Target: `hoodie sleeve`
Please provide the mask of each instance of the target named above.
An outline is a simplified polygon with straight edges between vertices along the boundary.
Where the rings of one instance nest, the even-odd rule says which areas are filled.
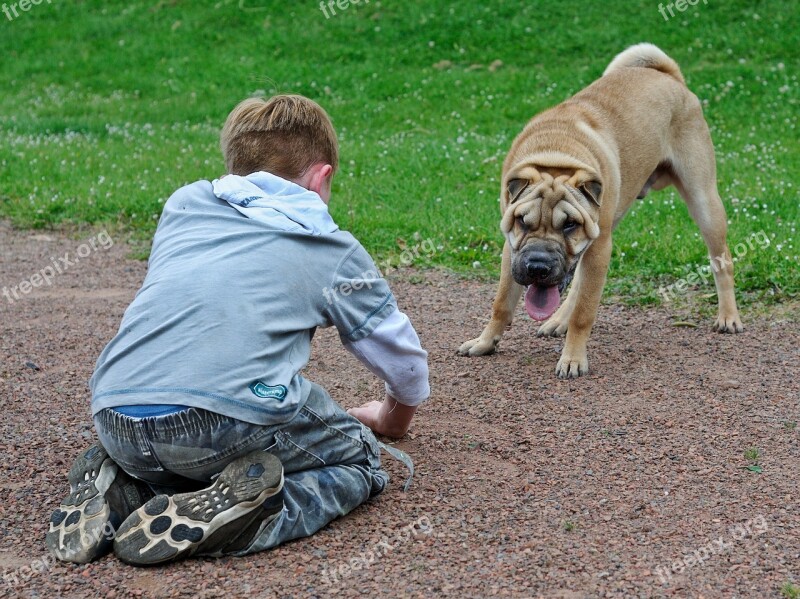
[[[329,286],[323,290],[325,316],[338,330],[344,346],[372,372],[386,383],[386,392],[399,402],[411,406],[419,405],[430,396],[428,376],[427,352],[421,347],[418,336],[407,316],[398,310],[394,296],[369,255],[360,244],[356,245],[338,265]]]
[[[390,314],[397,309],[395,299],[387,283],[379,273],[378,269],[367,252],[360,244],[356,244],[338,265],[328,286],[323,289],[323,311],[328,321],[336,327],[343,341],[353,342],[368,336]]]
[[[343,345],[374,374],[385,381],[386,392],[400,403],[409,406],[417,406],[430,397],[429,375],[426,351],[422,348],[418,337],[408,317],[396,309],[376,327],[370,335],[356,341],[346,341]]]

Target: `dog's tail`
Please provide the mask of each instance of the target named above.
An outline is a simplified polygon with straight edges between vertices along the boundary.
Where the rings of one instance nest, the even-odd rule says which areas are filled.
[[[633,67],[648,68],[656,70],[666,74],[672,77],[685,85],[685,81],[677,63],[659,48],[652,44],[648,43],[641,43],[628,48],[616,56],[605,70],[604,75],[623,68]]]

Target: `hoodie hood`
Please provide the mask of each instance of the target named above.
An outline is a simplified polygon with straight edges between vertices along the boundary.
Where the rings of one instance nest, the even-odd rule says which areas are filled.
[[[328,208],[319,195],[292,182],[267,172],[261,171],[246,176],[228,175],[220,179],[215,179],[212,183],[215,196],[228,203],[246,217],[263,223],[269,227],[289,232],[299,232],[311,235],[329,234],[337,231],[338,227],[328,212]]]

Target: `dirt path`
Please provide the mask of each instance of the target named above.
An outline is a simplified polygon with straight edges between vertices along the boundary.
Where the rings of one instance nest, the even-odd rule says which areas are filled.
[[[534,339],[535,325],[521,314],[494,357],[470,360],[454,355],[459,343],[481,331],[494,287],[425,271],[425,283],[414,285],[402,274],[392,284],[401,305],[416,324],[431,359],[433,398],[420,412],[410,435],[398,444],[415,458],[418,473],[408,495],[401,492],[402,469],[392,460],[386,464],[393,478],[386,493],[312,537],[263,554],[238,559],[194,560],[157,569],[133,569],[110,557],[88,566],[55,565],[46,558],[43,540],[48,516],[67,490],[65,476],[75,454],[93,440],[86,384],[97,355],[116,330],[123,311],[143,279],[145,264],[125,259],[126,248],[118,244],[106,251],[100,247],[45,284],[11,301],[0,295],[0,435],[5,476],[0,480],[4,501],[0,502],[0,596],[49,597],[494,597],[777,597],[787,580],[800,584],[800,430],[790,425],[800,419],[800,325],[784,319],[745,318],[746,334],[727,337],[710,332],[708,321],[697,328],[675,327],[668,311],[603,306],[590,345],[591,375],[573,382],[558,381],[553,373],[561,341]],[[309,377],[327,387],[345,408],[381,396],[381,385],[340,347],[335,333],[322,330],[316,340]],[[75,256],[87,240],[14,231],[0,223],[0,287],[18,285],[67,252]],[[749,471],[745,451],[757,446],[762,473]]]

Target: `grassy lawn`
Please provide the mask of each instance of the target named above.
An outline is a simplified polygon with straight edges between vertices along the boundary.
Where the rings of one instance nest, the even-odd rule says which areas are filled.
[[[501,244],[497,204],[501,163],[514,137],[533,114],[568,97],[600,75],[613,56],[632,43],[651,40],[679,62],[691,88],[703,100],[717,150],[720,190],[728,210],[730,247],[737,253],[737,285],[750,299],[783,300],[800,292],[800,251],[798,239],[800,148],[798,141],[800,8],[795,0],[704,0],[665,21],[655,1],[549,3],[541,0],[381,0],[323,13],[317,0],[130,1],[78,2],[54,0],[35,5],[11,21],[0,12],[0,71],[4,92],[0,98],[0,216],[26,227],[101,225],[141,241],[152,235],[163,202],[182,184],[223,174],[217,134],[228,112],[239,100],[254,93],[295,92],[315,98],[330,112],[341,138],[342,168],[334,184],[332,211],[340,226],[351,230],[379,260],[396,259],[404,246],[431,239],[437,249],[416,261],[478,275],[497,274]],[[705,265],[705,248],[678,194],[666,189],[637,204],[618,229],[607,292],[635,302],[658,302],[657,289]],[[698,292],[711,294],[714,285],[699,283]]]

